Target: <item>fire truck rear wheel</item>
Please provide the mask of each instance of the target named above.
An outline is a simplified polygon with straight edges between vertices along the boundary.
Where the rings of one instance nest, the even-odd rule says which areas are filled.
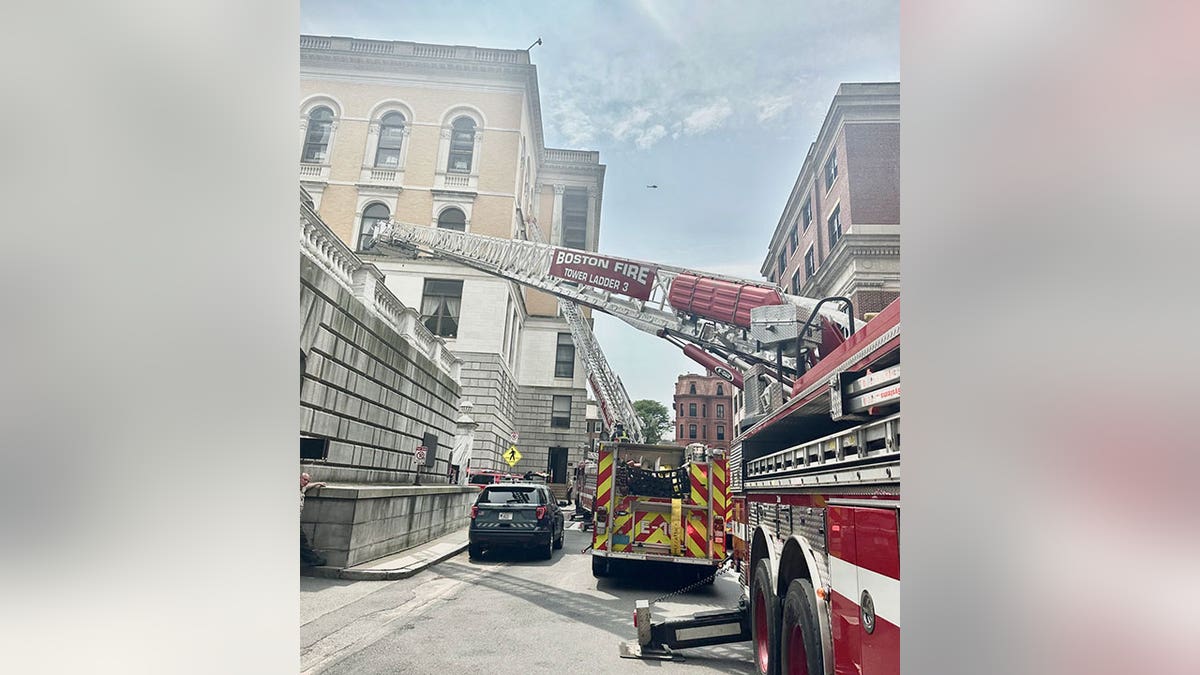
[[[593,576],[597,578],[602,578],[609,575],[608,559],[593,555],[591,559]]]
[[[783,606],[783,613],[780,652],[781,669],[785,674],[800,673],[808,675],[818,675],[824,673],[820,640],[820,634],[814,588],[807,579],[799,579],[791,582]]]
[[[753,650],[756,672],[760,675],[779,675],[779,601],[772,587],[769,560],[764,559],[759,561],[755,569],[751,586],[751,627]]]

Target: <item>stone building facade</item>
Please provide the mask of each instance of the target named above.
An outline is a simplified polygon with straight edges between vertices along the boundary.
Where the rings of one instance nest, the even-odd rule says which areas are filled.
[[[760,272],[792,294],[818,298],[834,295],[849,297],[859,320],[878,311],[899,296],[900,284],[900,88],[899,83],[843,83],[834,97],[816,140],[811,144],[773,234]]]
[[[566,481],[566,468],[581,459],[586,443],[586,377],[554,298],[441,259],[392,259],[364,249],[376,223],[388,219],[504,238],[518,238],[526,227],[538,227],[545,242],[594,251],[598,240],[604,171],[598,152],[545,148],[536,69],[526,51],[305,35],[300,38],[299,170],[303,186],[312,194],[320,216],[351,249],[382,271],[384,284],[461,360],[461,396],[474,404],[472,415],[477,422],[471,469],[508,469],[500,455],[514,441],[523,456],[515,471],[549,470]]]
[[[379,270],[353,253],[316,215],[311,198],[301,189],[300,216],[300,469],[331,486],[313,490],[305,501],[300,525],[314,546],[323,552],[332,566],[345,567],[372,560],[437,537],[462,526],[477,489],[448,484],[447,468],[458,427],[461,360],[423,326],[418,313],[402,304],[384,285]],[[418,466],[414,452],[419,445],[429,448],[429,462]]]
[[[686,374],[678,376],[673,399],[675,418],[675,443],[682,445],[697,442],[727,450],[732,439],[736,434],[733,421],[732,399],[733,387],[729,382],[715,375]]]

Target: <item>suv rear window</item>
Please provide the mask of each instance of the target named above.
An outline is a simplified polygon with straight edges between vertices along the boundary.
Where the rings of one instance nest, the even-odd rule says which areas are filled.
[[[541,493],[536,487],[490,487],[484,490],[480,495],[477,503],[498,504],[544,504]]]

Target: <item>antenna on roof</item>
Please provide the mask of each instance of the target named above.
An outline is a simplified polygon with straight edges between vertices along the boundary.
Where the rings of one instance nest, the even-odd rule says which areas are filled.
[[[531,50],[534,46],[542,45],[542,39],[539,37],[537,40],[526,49],[527,52]]]

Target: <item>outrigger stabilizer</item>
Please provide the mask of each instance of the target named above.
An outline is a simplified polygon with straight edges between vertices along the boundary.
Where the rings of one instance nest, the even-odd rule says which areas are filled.
[[[668,619],[655,623],[651,619],[650,601],[638,600],[635,605],[634,622],[638,637],[637,644],[622,642],[619,647],[619,655],[624,658],[669,660],[682,658],[674,650],[746,641],[751,639],[749,612],[744,597],[736,610],[717,610],[694,614],[689,617]]]

